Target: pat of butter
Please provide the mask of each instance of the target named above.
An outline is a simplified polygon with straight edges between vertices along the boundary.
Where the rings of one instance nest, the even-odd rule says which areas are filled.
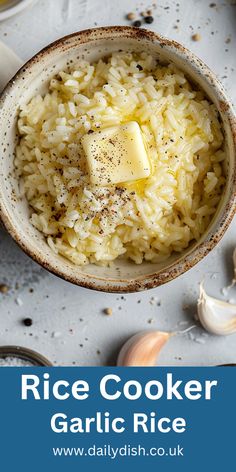
[[[148,177],[150,174],[150,165],[144,144],[140,128],[137,122],[133,121],[123,125],[111,127],[85,135],[82,139],[82,144],[86,157],[91,183],[98,185],[107,185],[132,181]]]

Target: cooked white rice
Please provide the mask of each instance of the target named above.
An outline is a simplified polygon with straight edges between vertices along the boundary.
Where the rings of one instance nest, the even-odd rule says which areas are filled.
[[[215,107],[206,99],[201,91],[193,89],[183,73],[171,65],[163,67],[147,54],[115,53],[109,58],[92,64],[81,60],[69,70],[61,72],[51,80],[48,93],[44,96],[38,95],[21,108],[18,123],[21,138],[16,150],[15,164],[21,183],[21,188],[32,208],[31,223],[44,234],[51,249],[79,265],[91,263],[107,264],[123,254],[139,265],[143,260],[157,262],[165,259],[174,251],[180,252],[189,245],[191,241],[198,240],[209,224],[219,202],[225,180],[222,169],[222,162],[225,157],[223,149],[223,136]],[[149,178],[135,183],[98,187],[90,184],[80,138],[90,130],[97,130],[130,121],[138,121],[147,144],[152,173]]]

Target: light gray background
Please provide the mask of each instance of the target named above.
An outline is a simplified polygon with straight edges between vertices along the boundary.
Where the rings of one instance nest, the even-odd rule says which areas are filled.
[[[221,289],[230,283],[233,268],[231,258],[236,239],[235,219],[222,242],[204,260],[183,276],[165,286],[143,293],[120,296],[93,292],[71,285],[46,272],[24,254],[4,231],[0,229],[0,283],[7,283],[11,289],[7,295],[0,294],[0,344],[18,344],[38,350],[58,365],[113,365],[119,348],[128,337],[140,330],[155,329],[175,331],[184,329],[194,324],[199,283],[204,277],[207,290],[213,295],[236,302],[236,287],[224,296]],[[234,103],[236,98],[236,71],[235,37],[236,7],[233,1],[216,1],[217,7],[210,7],[211,0],[158,0],[154,13],[155,21],[150,27],[155,31],[181,42],[193,51],[207,63],[223,82]],[[127,24],[125,14],[136,9],[140,12],[152,5],[153,1],[117,0],[38,0],[29,10],[0,24],[0,38],[25,61],[47,44],[63,35],[85,28],[104,25]],[[173,337],[162,351],[158,363],[162,365],[212,365],[229,362],[236,362],[236,335],[221,337],[208,335],[198,326],[189,333]],[[33,317],[33,326],[27,329],[22,323],[23,317]],[[201,41],[192,42],[191,35],[196,32],[201,35]],[[113,308],[113,316],[106,316],[102,310],[107,307]]]

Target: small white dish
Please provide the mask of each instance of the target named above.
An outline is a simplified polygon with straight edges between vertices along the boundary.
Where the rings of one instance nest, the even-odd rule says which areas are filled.
[[[1,21],[5,20],[16,14],[19,13],[26,8],[32,4],[36,0],[6,0],[1,4],[0,2],[0,21]]]
[[[13,76],[16,72],[22,65],[23,63],[19,57],[9,48],[6,45],[0,41],[0,56],[1,60],[0,79],[0,92],[1,92],[7,83]]]

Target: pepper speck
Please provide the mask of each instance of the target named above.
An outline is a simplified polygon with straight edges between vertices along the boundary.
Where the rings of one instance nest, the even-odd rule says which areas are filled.
[[[23,320],[23,324],[28,327],[29,327],[33,324],[33,320],[30,318],[26,318]]]
[[[144,19],[145,23],[149,24],[153,23],[154,19],[152,16],[146,16]]]

